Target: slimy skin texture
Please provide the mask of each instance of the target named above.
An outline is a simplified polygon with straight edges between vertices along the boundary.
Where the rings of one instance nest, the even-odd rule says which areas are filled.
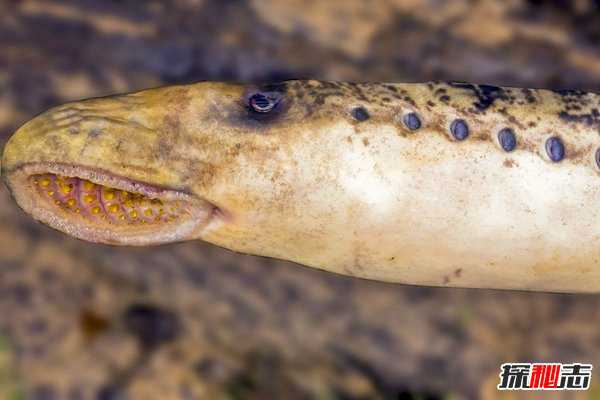
[[[200,239],[235,251],[278,258],[342,274],[384,281],[423,285],[571,292],[600,292],[600,184],[596,152],[600,145],[600,96],[571,90],[559,92],[454,83],[400,84],[290,81],[260,86],[208,82],[154,89],[132,94],[70,103],[45,112],[21,127],[7,143],[2,160],[2,173],[18,204],[36,219],[77,237],[94,242],[140,245]],[[147,195],[180,201],[189,205],[176,224],[161,231],[108,222],[103,225],[52,206],[33,187],[32,174],[48,173],[82,178],[105,186]],[[266,97],[274,108],[264,113],[255,110],[263,104]]]

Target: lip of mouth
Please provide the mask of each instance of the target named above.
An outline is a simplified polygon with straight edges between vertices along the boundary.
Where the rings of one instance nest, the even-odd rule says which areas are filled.
[[[131,245],[143,245],[164,243],[196,238],[210,222],[221,214],[220,210],[216,205],[189,193],[122,177],[100,169],[71,164],[53,163],[32,163],[25,164],[10,172],[6,178],[9,187],[19,206],[34,218],[54,228],[83,240],[108,244]]]

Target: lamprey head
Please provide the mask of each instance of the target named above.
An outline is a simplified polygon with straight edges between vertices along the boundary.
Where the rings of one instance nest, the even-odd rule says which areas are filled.
[[[143,245],[195,239],[202,239],[237,251],[281,257],[290,252],[303,252],[307,245],[321,247],[328,232],[337,229],[331,218],[331,202],[340,204],[348,200],[340,188],[336,189],[336,172],[327,168],[330,158],[341,156],[339,143],[346,143],[347,132],[355,122],[350,112],[355,105],[353,101],[322,104],[319,96],[327,95],[311,81],[291,81],[272,85],[251,85],[207,82],[146,90],[138,93],[86,100],[62,105],[41,114],[19,128],[6,145],[2,160],[2,175],[16,201],[24,211],[51,227],[88,241],[127,245]]]

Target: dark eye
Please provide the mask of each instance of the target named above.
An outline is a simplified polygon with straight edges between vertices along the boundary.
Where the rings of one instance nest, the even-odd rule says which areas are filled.
[[[267,113],[271,111],[277,104],[277,99],[273,98],[261,93],[257,93],[250,96],[249,101],[249,105],[252,110],[259,113]]]

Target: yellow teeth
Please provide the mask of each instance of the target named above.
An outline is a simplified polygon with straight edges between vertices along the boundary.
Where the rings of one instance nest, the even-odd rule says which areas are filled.
[[[64,194],[70,194],[73,188],[72,189],[72,185],[68,184],[62,184],[61,187],[61,192]]]
[[[90,203],[94,202],[96,200],[96,196],[87,194],[89,195],[87,195],[84,196],[84,201],[89,204]]]
[[[115,195],[114,191],[107,189],[104,192],[104,198],[109,201],[114,199]]]
[[[130,225],[147,225],[160,224],[177,220],[185,211],[180,201],[165,201],[140,194],[103,186],[77,177],[58,176],[50,173],[31,176],[30,181],[40,195],[44,197],[50,206],[55,207],[63,213],[69,213],[92,223],[113,224],[121,226]]]

